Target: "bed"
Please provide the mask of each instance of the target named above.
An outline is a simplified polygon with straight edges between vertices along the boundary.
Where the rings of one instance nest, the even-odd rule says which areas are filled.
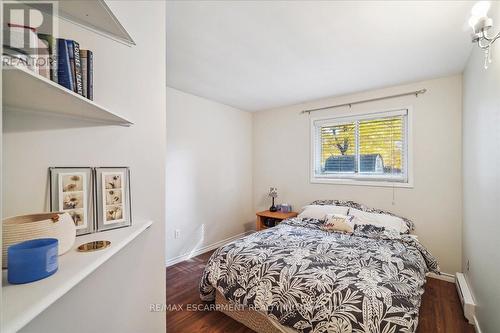
[[[413,236],[386,228],[369,224],[356,225],[352,233],[327,232],[322,229],[323,220],[297,217],[284,221],[277,226],[239,239],[216,250],[207,263],[200,285],[200,296],[203,301],[216,301],[218,309],[256,331],[261,332],[375,332],[383,333],[415,332],[418,324],[419,309],[427,272],[439,273],[439,268],[435,259]],[[372,209],[352,202],[326,201],[313,204],[342,205],[372,213],[393,214]],[[404,219],[409,231],[414,227],[410,220]]]

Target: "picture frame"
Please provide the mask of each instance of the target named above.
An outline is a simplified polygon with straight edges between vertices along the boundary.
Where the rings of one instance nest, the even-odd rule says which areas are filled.
[[[93,168],[89,167],[49,167],[50,181],[50,211],[65,212],[69,213],[75,223],[77,236],[91,233],[95,231],[94,206],[94,175]]]
[[[94,171],[95,186],[96,220],[97,232],[124,227],[131,226],[132,222],[131,211],[130,180],[130,171],[128,167],[96,167]]]

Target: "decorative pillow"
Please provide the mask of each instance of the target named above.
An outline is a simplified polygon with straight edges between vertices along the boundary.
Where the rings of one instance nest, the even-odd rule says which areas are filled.
[[[326,222],[321,226],[321,229],[330,232],[339,232],[352,233],[354,230],[354,216],[349,216],[338,214],[328,214]]]
[[[373,213],[365,212],[357,209],[351,208],[349,212],[349,215],[354,217],[354,223],[360,225],[364,225],[368,224],[373,225],[379,227],[383,227],[387,229],[391,229],[399,233],[408,233],[409,229],[404,220],[398,217],[385,214]]]
[[[298,218],[309,218],[321,220],[325,220],[328,214],[336,214],[347,215],[349,208],[340,206],[328,205],[309,205],[304,207],[302,211],[298,216]]]
[[[415,226],[413,222],[406,218],[398,216],[390,212],[378,209],[368,207],[362,204],[353,201],[335,200],[317,200],[313,202],[312,201],[311,205],[332,205],[343,206],[360,210],[366,212],[382,214],[397,217],[403,220],[408,229],[407,233],[412,230],[415,230]]]

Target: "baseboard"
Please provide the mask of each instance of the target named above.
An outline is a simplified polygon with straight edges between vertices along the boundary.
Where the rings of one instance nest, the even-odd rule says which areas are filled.
[[[474,326],[476,333],[482,333],[482,331],[481,330],[476,316],[474,314],[473,320],[474,318]]]
[[[242,233],[222,240],[209,245],[197,248],[189,252],[175,257],[165,261],[166,267],[168,267],[191,258],[202,254],[218,248],[233,241],[253,233],[256,231],[248,231],[243,233]]]
[[[442,272],[441,274],[429,273],[428,272],[427,277],[441,280],[449,282],[455,283],[455,276],[451,274]]]

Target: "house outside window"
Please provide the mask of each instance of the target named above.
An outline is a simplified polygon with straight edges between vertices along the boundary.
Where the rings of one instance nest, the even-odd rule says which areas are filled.
[[[410,167],[411,163],[411,108],[363,114],[334,116],[311,119],[311,182],[318,183],[412,187],[412,180]]]

